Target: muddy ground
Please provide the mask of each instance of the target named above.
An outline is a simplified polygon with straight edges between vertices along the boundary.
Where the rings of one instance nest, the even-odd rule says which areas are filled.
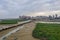
[[[22,29],[21,29],[15,33],[12,34],[5,39],[6,40],[38,40],[40,39],[33,38],[32,35],[32,31],[34,30],[36,23],[32,22],[30,23],[22,25],[25,27]],[[5,30],[5,32],[6,32],[6,31]]]

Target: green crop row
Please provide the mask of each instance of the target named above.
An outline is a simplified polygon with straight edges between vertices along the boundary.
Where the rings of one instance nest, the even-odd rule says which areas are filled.
[[[36,38],[49,40],[60,40],[60,24],[49,24],[41,23],[37,23],[36,27],[33,31],[32,36]]]

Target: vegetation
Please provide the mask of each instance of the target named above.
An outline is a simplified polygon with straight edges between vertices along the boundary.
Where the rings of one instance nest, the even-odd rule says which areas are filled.
[[[14,19],[2,19],[4,20],[0,20],[0,24],[15,24],[22,21],[26,21],[26,20]]]
[[[33,32],[32,36],[36,38],[40,38],[38,39],[43,40],[41,39],[45,40],[43,39],[48,40],[60,40],[60,24],[47,24],[41,23],[37,23],[36,27],[33,31]]]
[[[15,19],[10,19],[6,20],[8,19],[0,21],[0,24],[15,24],[19,21],[21,20]]]

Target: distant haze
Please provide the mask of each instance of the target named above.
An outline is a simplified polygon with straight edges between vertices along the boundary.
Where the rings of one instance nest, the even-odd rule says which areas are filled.
[[[60,15],[60,0],[0,0],[0,19],[9,18],[16,18],[21,15],[34,16],[43,16],[41,15],[46,16],[56,14]]]
[[[26,14],[28,16],[46,16],[58,14],[56,15],[60,16],[60,11],[47,11],[45,12],[38,12]]]

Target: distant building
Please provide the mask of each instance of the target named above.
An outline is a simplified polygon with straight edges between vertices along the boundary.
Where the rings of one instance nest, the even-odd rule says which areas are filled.
[[[59,18],[58,17],[57,13],[56,15],[55,13],[55,19]]]
[[[53,17],[50,15],[49,14],[49,19],[52,20],[54,16]]]
[[[19,16],[19,19],[22,20],[28,20],[32,18],[29,16]]]
[[[55,18],[54,14],[53,16],[53,20]]]
[[[55,21],[53,22],[57,21],[58,22],[59,21],[60,23],[60,15],[59,17],[56,13],[55,15],[43,16],[38,16],[34,17],[26,16],[19,16],[19,19],[22,20],[29,20],[29,19],[42,21]]]

